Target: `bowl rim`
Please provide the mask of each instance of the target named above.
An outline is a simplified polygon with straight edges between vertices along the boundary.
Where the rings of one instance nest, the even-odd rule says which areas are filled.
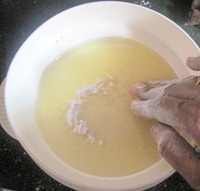
[[[10,77],[13,72],[14,68],[13,66],[17,60],[18,55],[24,48],[24,44],[30,41],[33,34],[38,32],[42,28],[48,26],[48,25],[52,19],[55,20],[59,17],[64,16],[66,12],[72,11],[78,8],[91,8],[94,6],[105,6],[110,5],[120,7],[122,6],[127,7],[132,7],[150,12],[152,14],[162,18],[170,23],[174,27],[178,28],[186,37],[190,39],[194,46],[199,50],[198,46],[196,44],[186,32],[173,22],[169,19],[161,14],[155,11],[145,7],[131,3],[118,1],[99,1],[97,2],[93,2],[79,5],[66,10],[52,17],[45,22],[36,29],[27,39],[20,48],[14,58],[8,72],[5,97],[6,107],[7,114],[17,138],[21,144],[25,149],[34,161],[46,172],[55,179],[64,184],[67,185],[70,183],[70,187],[77,189],[77,184],[80,191],[83,188],[93,189],[98,190],[102,189],[111,190],[118,190],[120,191],[133,189],[133,185],[127,183],[131,181],[133,177],[137,174],[143,174],[144,172],[142,171],[133,175],[121,177],[111,178],[104,178],[95,176],[80,172],[73,168],[74,173],[81,176],[79,178],[84,176],[86,179],[90,180],[90,184],[83,182],[85,181],[78,182],[77,183],[78,179],[72,180],[61,176],[55,172],[50,170],[47,164],[42,159],[35,156],[35,153],[32,153],[18,133],[18,132],[15,128],[14,122],[10,113],[10,106],[11,108],[10,102],[7,96],[10,92],[9,88],[13,86],[10,84],[14,81]],[[138,190],[145,189],[163,180],[175,172],[173,168],[168,166],[168,169],[162,176],[154,178],[142,185],[138,187],[134,187],[135,190],[140,189]],[[105,185],[108,186],[106,183],[113,184],[109,187],[105,187]],[[164,159],[160,160],[165,163]],[[97,182],[99,185],[95,186]],[[105,183],[104,185],[100,185],[102,183]],[[118,183],[117,184],[113,186],[114,183]]]

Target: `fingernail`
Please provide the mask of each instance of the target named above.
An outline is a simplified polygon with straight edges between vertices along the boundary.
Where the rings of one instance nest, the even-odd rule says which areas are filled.
[[[190,62],[194,60],[195,60],[196,57],[188,57],[186,62]]]
[[[159,137],[161,131],[157,124],[153,125],[153,126],[150,131],[150,134],[153,139],[158,143],[159,143],[159,139],[160,135]]]
[[[138,90],[139,90],[145,87],[146,85],[143,83],[137,83],[133,85],[132,89],[132,93],[135,95],[137,95]]]
[[[131,108],[132,112],[137,116],[140,117],[140,116],[137,112],[137,106],[140,101],[138,100],[133,100],[131,103]]]
[[[137,83],[133,85],[133,88],[136,89],[140,89],[145,87],[147,85],[143,83]]]
[[[154,84],[159,84],[161,82],[158,80],[150,80],[149,79],[148,84],[156,85]]]

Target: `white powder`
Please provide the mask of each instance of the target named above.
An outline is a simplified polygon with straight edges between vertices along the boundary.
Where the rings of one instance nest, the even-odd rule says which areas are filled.
[[[81,99],[78,99],[74,100],[69,100],[69,104],[71,108],[68,112],[67,115],[67,121],[70,127],[75,127],[78,123],[77,118],[79,114],[80,106],[81,108],[82,101]]]
[[[88,132],[88,128],[86,122],[85,122],[82,120],[78,121],[78,122],[76,126],[74,126],[74,132],[79,134],[86,135]]]
[[[76,94],[76,96],[81,98],[82,97],[86,97],[90,95],[90,94],[94,94],[98,93],[100,88],[95,85],[87,85],[85,86],[84,86],[82,90],[79,90]]]
[[[95,136],[91,133],[86,121],[83,120],[85,119],[81,119],[80,114],[82,110],[82,107],[84,103],[84,98],[86,98],[92,95],[96,95],[98,94],[106,96],[106,95],[110,93],[114,85],[114,84],[117,80],[113,76],[109,75],[107,77],[103,79],[99,78],[97,80],[97,84],[89,85],[84,86],[83,89],[80,90],[76,92],[76,99],[73,99],[68,101],[70,108],[67,113],[66,118],[67,121],[70,128],[73,128],[74,133],[76,133],[80,135],[83,135],[87,137],[87,141],[93,144],[94,142],[95,144],[96,140]],[[104,141],[100,140],[98,141],[98,145],[102,145]]]
[[[92,134],[88,133],[87,136],[88,140],[90,143],[94,143],[96,139]]]

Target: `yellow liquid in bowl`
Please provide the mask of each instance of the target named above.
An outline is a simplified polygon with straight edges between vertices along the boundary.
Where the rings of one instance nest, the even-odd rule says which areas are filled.
[[[64,54],[46,69],[41,80],[41,84],[38,99],[37,110],[38,124],[45,139],[49,146],[62,160],[76,169],[89,174],[106,177],[116,177],[130,175],[144,170],[153,165],[160,160],[156,145],[149,135],[149,131],[155,121],[137,117],[132,112],[130,108],[130,104],[133,97],[131,93],[131,88],[134,83],[139,82],[146,82],[149,80],[163,80],[176,78],[176,75],[166,61],[153,50],[137,42],[131,40],[112,37],[93,41],[80,45]],[[80,110],[74,111],[78,108]]]

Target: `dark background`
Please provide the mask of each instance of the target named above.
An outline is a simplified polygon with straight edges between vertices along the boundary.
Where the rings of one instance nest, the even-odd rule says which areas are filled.
[[[37,27],[50,18],[60,12],[74,6],[93,1],[85,0],[9,0],[0,0],[0,81],[2,81],[5,77],[10,64],[14,56],[19,48],[25,40]],[[66,187],[54,180],[42,171],[32,160],[18,142],[6,134],[0,125],[0,187],[8,188],[13,190],[26,191],[41,191],[45,190],[50,191],[72,191],[72,189]],[[129,2],[138,4],[160,12],[175,22],[181,27],[195,40],[198,45],[200,45],[200,27],[195,27],[188,24],[191,12],[191,0],[164,0],[166,1],[158,0],[130,0],[125,2]],[[148,190],[151,191],[191,191],[193,190],[178,173],[176,173],[163,182]],[[182,42],[174,42],[178,44]]]

